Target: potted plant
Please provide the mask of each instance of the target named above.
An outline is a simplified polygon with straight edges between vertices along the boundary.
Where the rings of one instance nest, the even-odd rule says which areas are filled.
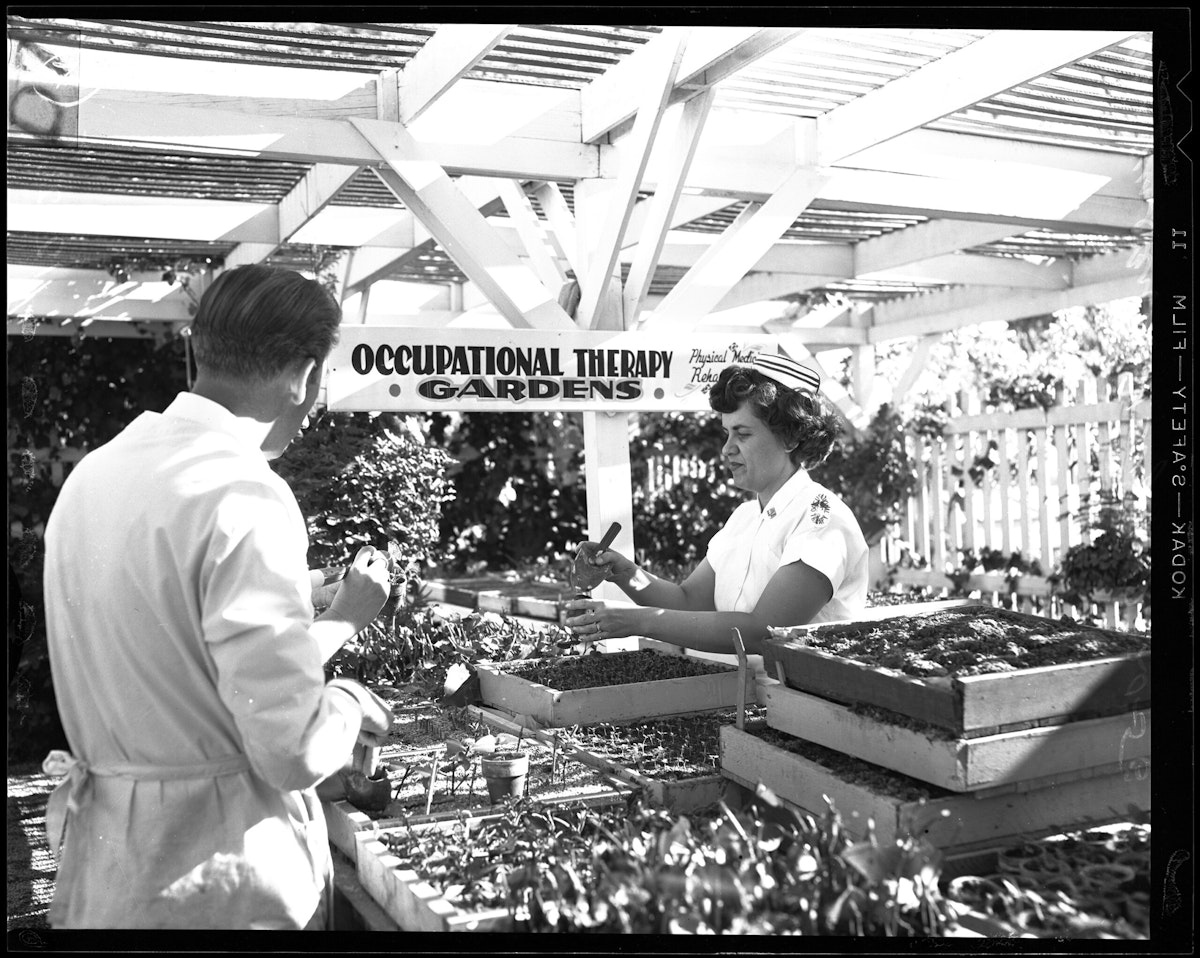
[[[490,750],[476,749],[480,755],[480,770],[484,778],[492,804],[519,797],[524,793],[529,767],[529,753],[521,748],[521,739],[502,734],[494,739],[494,746]]]

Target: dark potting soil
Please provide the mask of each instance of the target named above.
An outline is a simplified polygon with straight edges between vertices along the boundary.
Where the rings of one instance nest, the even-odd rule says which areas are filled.
[[[678,780],[720,774],[720,728],[736,722],[737,710],[725,710],[688,716],[627,723],[608,723],[575,726],[564,730],[563,739],[586,751],[653,779]],[[765,715],[765,710],[756,706],[746,708],[747,721]]]
[[[563,691],[647,682],[729,672],[729,667],[681,656],[669,656],[650,650],[639,650],[565,657],[561,659],[503,663],[503,670],[507,673],[558,691]]]
[[[773,746],[797,755],[824,767],[832,774],[843,781],[904,802],[929,801],[940,798],[952,797],[954,793],[825,747],[771,728],[764,722],[746,723],[744,731]]]
[[[1051,620],[994,608],[966,607],[925,614],[849,623],[815,629],[804,637],[805,645],[867,664],[920,677],[985,674],[1084,661],[1150,651],[1150,635],[1091,628],[1069,620]]]

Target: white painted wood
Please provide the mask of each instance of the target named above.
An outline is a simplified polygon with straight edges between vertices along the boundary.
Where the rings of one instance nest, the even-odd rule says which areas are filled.
[[[1078,509],[1078,496],[1077,481],[1072,480],[1068,448],[1069,430],[1065,424],[1055,424],[1052,428],[1057,467],[1059,547],[1056,562],[1064,556],[1072,544],[1073,518]],[[1057,405],[1062,406],[1065,401],[1065,391],[1061,387],[1057,393]],[[1076,466],[1076,476],[1082,474]]]
[[[1099,464],[1098,477],[1102,494],[1107,494],[1113,492],[1113,481],[1112,450],[1109,419],[1101,418],[1097,424],[1097,451]],[[1107,403],[1109,398],[1109,385],[1106,379],[1100,377],[1096,379],[1098,403]]]
[[[1018,428],[1015,432],[1016,437],[1017,471],[1016,487],[1018,495],[1018,524],[1021,552],[1027,557],[1034,557],[1034,546],[1030,533],[1029,487],[1031,479],[1029,464],[1029,445],[1030,431]]]
[[[806,168],[791,175],[761,207],[751,203],[670,292],[655,312],[657,320],[667,323],[678,323],[710,312],[735,283],[743,277],[811,202],[827,178]]]
[[[935,571],[944,573],[947,568],[946,540],[944,517],[948,501],[948,493],[945,487],[942,460],[942,442],[936,438],[929,443],[930,460],[930,471],[933,485],[929,505],[932,522],[931,536],[932,567]]]
[[[689,33],[669,29],[650,45],[654,46],[653,55],[640,63],[638,83],[642,93],[624,164],[610,193],[609,205],[592,249],[594,255],[587,263],[581,282],[581,301],[575,320],[584,328],[598,328],[598,310],[618,261],[622,237],[637,199],[637,192],[674,85]]]
[[[91,139],[118,140],[135,147],[160,148],[164,146],[311,162],[328,162],[360,166],[378,163],[378,156],[351,121],[358,120],[387,124],[369,116],[340,119],[245,114],[231,111],[130,102],[100,91],[80,105],[80,136]],[[455,143],[422,142],[426,158],[451,172],[530,179],[571,180],[599,174],[599,149],[580,144],[577,139],[555,140],[542,134],[537,137],[516,135],[482,145]]]
[[[976,485],[970,474],[970,469],[974,460],[973,449],[976,440],[973,434],[969,433],[962,437],[958,452],[964,496],[963,505],[963,524],[962,545],[964,549],[974,550],[976,546],[975,524],[976,520],[975,505]],[[959,395],[959,405],[961,410],[966,413],[976,412],[976,397],[964,391]],[[954,442],[953,437],[948,437],[948,441]]]
[[[506,180],[499,182],[500,195],[510,219],[514,224],[524,250],[528,255],[534,270],[548,290],[557,291],[561,289],[565,276],[545,229],[532,207],[528,197],[516,181]]]
[[[806,282],[810,279],[825,283],[854,276],[853,255],[850,245],[826,243],[801,244],[784,241],[772,244],[751,266],[755,273],[744,279],[749,280],[761,273],[789,273],[800,274],[800,283]],[[698,239],[695,234],[669,234],[659,258],[659,266],[693,267],[730,231],[728,226],[723,234]],[[632,253],[627,253],[621,258],[625,261],[632,261]]]
[[[870,341],[877,343],[892,339],[943,332],[968,324],[998,321],[1010,321],[1053,312],[1072,307],[1107,302],[1118,299],[1142,295],[1149,290],[1149,277],[1132,276],[1128,278],[1064,290],[986,289],[947,290],[879,304],[875,309],[875,324],[869,332]]]
[[[730,202],[727,196],[688,195],[679,196],[670,220],[669,229],[674,229],[725,208]],[[623,241],[623,247],[636,246],[647,229],[647,223],[652,204],[647,200],[642,200],[634,207]],[[661,188],[655,181],[656,190]]]
[[[1127,813],[1130,805],[1148,810],[1150,797],[1149,776],[1139,781],[1118,773],[1058,775],[1036,789],[981,790],[974,793],[933,798],[923,803],[903,801],[878,790],[852,784],[818,763],[769,744],[733,727],[722,728],[722,773],[752,791],[761,782],[783,800],[816,817],[825,814],[827,795],[842,816],[844,825],[855,838],[864,838],[868,819],[874,820],[876,840],[884,845],[911,834],[930,842],[943,853],[973,846],[1012,843],[1046,833],[1101,823]]]
[[[669,230],[674,220],[680,194],[697,147],[704,123],[717,92],[711,89],[683,104],[670,107],[676,113],[674,135],[666,165],[667,171],[648,203],[649,210],[635,238],[623,231],[625,241],[636,238],[637,245],[623,293],[623,313],[628,322],[635,322],[640,313]]]
[[[628,557],[636,556],[636,530],[634,522],[629,434],[629,413],[609,413],[588,411],[583,413],[584,437],[584,468],[586,491],[588,539],[598,542],[613,521],[620,522],[622,527],[613,545],[614,550]],[[613,583],[605,582],[592,592],[594,598],[608,601],[625,599],[624,595]]]
[[[582,267],[578,251],[574,217],[556,183],[549,182],[540,184],[535,191],[535,195],[546,214],[563,255],[570,269],[578,275]]]
[[[1039,429],[1034,432],[1037,476],[1038,505],[1037,514],[1039,548],[1038,553],[1043,570],[1050,571],[1053,567],[1053,555],[1050,543],[1051,520],[1049,510],[1050,495],[1048,479],[1049,461],[1047,450],[1047,429]]]
[[[819,162],[825,166],[884,140],[919,127],[1129,38],[1130,32],[1101,31],[1001,30],[993,33],[818,117]]]
[[[511,32],[515,25],[498,24],[441,23],[433,34],[406,64],[399,78],[399,121],[406,124],[416,119]]]
[[[1036,264],[1022,260],[960,252],[917,261],[896,267],[859,274],[859,278],[899,282],[961,284],[976,286],[1020,287],[1038,289],[1068,289],[1071,272],[1069,261],[1056,260],[1043,264]]]
[[[972,247],[985,245],[1010,237],[1014,229],[1006,224],[957,220],[932,220],[859,242],[854,245],[854,274],[862,276],[929,259]]]
[[[284,196],[276,207],[279,244],[240,244],[226,256],[224,268],[228,270],[240,265],[262,262],[315,217],[358,172],[358,167],[334,164],[319,163],[310,168],[293,188]]]
[[[529,716],[542,726],[554,728],[694,713],[737,706],[740,687],[743,695],[750,695],[750,675],[740,685],[737,669],[730,669],[711,674],[620,685],[558,691],[511,674],[490,663],[477,663],[483,704],[512,714]]]
[[[1099,767],[1110,767],[1118,760],[1128,761],[1151,754],[1149,731],[1134,740],[1126,736],[1123,754],[1117,749],[1130,725],[1131,715],[1120,715],[967,739],[957,738],[928,738],[924,733],[855,713],[851,709],[774,682],[760,686],[766,700],[767,720],[770,727],[955,792],[964,792]],[[1149,723],[1149,710],[1144,711],[1146,727]]]
[[[479,212],[436,163],[423,159],[421,148],[400,125],[355,119],[351,121],[388,166],[379,175],[434,236],[445,250],[514,327],[551,329],[574,326],[557,302],[557,291],[551,294],[528,267],[522,265],[493,231]]]
[[[678,90],[671,95],[681,99],[691,98],[698,89],[710,87],[779,47],[803,31],[790,28],[717,27],[696,27],[677,79]],[[639,85],[643,64],[658,55],[657,47],[669,45],[671,40],[660,35],[586,86],[582,94],[583,143],[595,142],[634,115],[642,103],[643,91]]]

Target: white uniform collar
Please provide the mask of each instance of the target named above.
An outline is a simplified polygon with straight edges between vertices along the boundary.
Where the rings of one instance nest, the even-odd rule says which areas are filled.
[[[199,423],[211,429],[230,435],[261,453],[261,444],[269,429],[269,425],[247,417],[238,417],[225,407],[214,401],[190,392],[179,393],[162,415],[170,417],[185,419]]]
[[[801,493],[810,480],[806,469],[800,468],[777,490],[768,502],[765,509],[760,507],[760,513],[772,518],[778,513],[784,511]]]

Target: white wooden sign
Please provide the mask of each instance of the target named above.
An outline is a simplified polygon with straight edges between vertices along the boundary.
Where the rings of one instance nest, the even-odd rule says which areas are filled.
[[[327,394],[331,411],[576,411],[708,410],[707,390],[727,364],[748,362],[757,351],[775,353],[778,347],[770,334],[744,336],[684,333],[677,337],[632,331],[574,330],[435,330],[406,327],[343,327],[329,362]]]

